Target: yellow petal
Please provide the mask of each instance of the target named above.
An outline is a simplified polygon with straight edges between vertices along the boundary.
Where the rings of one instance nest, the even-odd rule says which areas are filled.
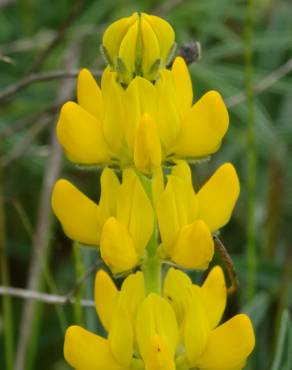
[[[108,274],[103,270],[99,270],[96,275],[95,280],[95,287],[94,294],[96,309],[98,315],[105,329],[109,332],[110,325],[118,296],[118,291],[114,283]]]
[[[138,76],[133,79],[125,91],[124,97],[125,117],[125,136],[129,147],[132,151],[134,148],[134,143],[135,139],[136,131],[141,119],[143,113],[148,113],[154,120],[157,112],[157,97],[156,99],[157,92],[153,84],[148,81],[144,78]]]
[[[109,342],[111,351],[116,361],[125,369],[129,368],[133,353],[133,329],[130,317],[128,312],[124,310],[121,306],[118,306],[115,311],[112,320],[109,335]]]
[[[197,361],[196,366],[205,370],[222,370],[220,369],[229,370],[240,369],[253,349],[255,344],[255,340],[253,328],[250,320],[246,314],[239,314],[228,321],[211,332],[204,352],[199,360]]]
[[[196,198],[192,183],[191,171],[187,163],[183,161],[179,161],[177,165],[173,167],[171,176],[170,176],[168,181],[172,184],[173,189],[176,200],[176,204],[177,210],[181,224],[184,225],[190,223],[197,217],[198,209],[198,202]]]
[[[144,284],[144,277],[142,271],[137,272],[129,275],[123,282],[119,296],[118,304],[122,307],[128,312],[132,322],[134,326],[136,319],[137,309],[142,302],[145,297]]]
[[[186,220],[181,224],[189,223],[193,221],[197,217],[198,211],[198,203],[192,183],[192,175],[190,166],[185,161],[179,160],[173,168],[171,173],[173,177],[179,178],[183,183],[183,189],[182,191],[183,201],[177,200],[177,204],[182,204],[185,209],[186,215],[187,213]],[[178,189],[177,192],[178,195]],[[182,217],[182,215],[179,216]]]
[[[117,208],[117,218],[127,229],[133,241],[136,250],[139,256],[142,256],[145,248],[153,232],[154,218],[153,208],[149,199],[144,190],[138,177],[133,170],[129,169],[123,172],[123,182],[120,190]]]
[[[160,50],[158,40],[156,35],[149,23],[145,19],[142,15],[140,18],[140,34],[142,46],[142,66],[143,76],[148,79],[152,78],[151,68],[156,61],[160,59]]]
[[[163,70],[160,74],[160,77],[156,85],[158,93],[158,104],[157,123],[162,144],[166,154],[173,154],[172,150],[173,146],[177,139],[180,129],[180,121],[178,111],[176,105],[175,98],[175,87],[173,77],[171,72],[167,70]]]
[[[158,202],[163,192],[164,188],[164,179],[162,167],[160,167],[154,171],[152,175],[151,188],[152,186],[152,196],[154,207],[156,208]]]
[[[120,84],[117,81],[116,73],[110,71],[106,69],[103,74],[101,83],[104,106],[103,131],[105,140],[108,146],[115,156],[119,156],[123,138],[124,134],[124,111],[122,103],[123,99],[124,91]]]
[[[100,234],[100,230],[99,207],[82,193],[74,186],[66,180],[62,179],[56,182],[52,194],[52,207],[55,214],[61,223],[65,233],[68,237],[72,239],[88,245],[98,245]]]
[[[86,164],[107,163],[110,159],[107,145],[104,138],[100,121],[94,117],[77,104],[73,102],[68,102],[63,105],[58,123],[57,124],[57,133],[58,139],[65,151],[69,159],[74,162],[81,164]]]
[[[141,107],[141,114],[146,113],[147,113],[154,119],[156,119],[157,111],[157,91],[153,84],[145,79],[146,78],[137,77],[137,86],[138,88]]]
[[[142,13],[142,18],[146,20],[151,26],[156,35],[156,36],[158,40],[160,50],[160,54],[164,63],[166,63],[170,52],[174,43],[175,39],[175,34],[173,29],[170,24],[163,19],[159,17]]]
[[[232,164],[226,163],[219,167],[209,180],[206,182],[197,194],[199,205],[199,218],[203,219],[209,227],[212,232],[215,231],[226,224],[229,220],[238,197],[240,188],[237,174]]]
[[[70,326],[66,332],[64,346],[64,356],[67,362],[73,367],[77,369],[96,370],[124,370],[114,359],[110,351],[109,344],[107,340],[88,331],[78,326]]]
[[[218,92],[214,91],[209,91],[197,102],[192,106],[183,119],[180,136],[179,136],[175,150],[176,155],[180,157],[202,157],[213,153],[218,150],[222,139],[228,128],[229,119],[227,110],[224,101]]]
[[[192,183],[192,176],[190,167],[186,162],[182,160],[178,160],[177,162],[176,160],[176,164],[172,169],[171,174],[178,177],[183,180],[187,183],[191,185]]]
[[[119,181],[115,173],[112,169],[106,168],[102,172],[100,179],[101,185],[101,194],[99,203],[100,215],[100,221],[102,225],[110,216],[116,216],[116,211],[118,194],[120,186]]]
[[[133,74],[135,70],[135,65],[137,54],[137,39],[139,30],[139,26],[138,22],[134,22],[129,28],[122,41],[120,46],[119,53],[119,57],[122,61],[124,65],[126,68],[126,76],[128,80],[129,81],[133,76]],[[126,82],[128,81],[123,81]]]
[[[214,252],[214,244],[212,236],[206,224],[201,220],[197,220],[190,224],[185,226],[181,229],[177,239],[174,247],[172,251],[171,258],[174,262],[183,267],[189,269],[206,269],[213,256]]]
[[[133,23],[138,21],[138,14],[134,12],[131,16],[123,18],[119,20],[114,22],[108,27],[104,33],[102,42],[104,47],[105,47],[108,55],[110,59],[112,65],[115,65],[116,59],[118,55],[121,43],[126,34],[130,27]]]
[[[189,362],[191,368],[195,367],[198,359],[205,349],[210,331],[209,323],[206,314],[205,310],[203,306],[202,298],[200,288],[193,286],[192,291],[192,298],[185,316],[183,327],[183,333],[184,343],[186,351],[186,355]]]
[[[179,56],[175,58],[172,67],[171,72],[173,76],[175,86],[176,94],[176,99],[179,111],[182,117],[185,112],[191,107],[193,99],[193,94],[192,83],[188,68],[183,58]]]
[[[197,215],[197,202],[193,190],[191,182],[186,181],[186,180],[174,175],[168,177],[168,183],[157,204],[157,212],[160,231],[164,251],[167,257],[171,256],[175,241],[181,228],[185,225],[193,222]]]
[[[192,296],[192,282],[188,275],[180,270],[172,268],[170,268],[164,280],[163,290],[163,294],[164,298],[168,300],[175,312],[179,326],[183,320]]]
[[[77,88],[77,97],[79,105],[88,112],[95,117],[101,122],[103,118],[103,100],[101,91],[90,71],[86,69],[82,69],[79,73],[78,77]]]
[[[175,184],[173,185],[170,178],[165,189],[158,200],[156,210],[158,218],[159,228],[161,238],[163,247],[163,252],[165,253],[165,257],[169,257],[172,251],[173,245],[181,227],[181,220],[179,217],[177,209],[175,193]],[[179,194],[181,194],[180,189],[179,188]]]
[[[131,152],[133,152],[134,148],[135,137],[137,128],[141,118],[141,108],[139,88],[139,84],[140,78],[136,77],[130,83],[125,91],[123,104],[126,107],[125,112],[125,125],[126,123],[125,132],[125,136],[127,144]]]
[[[145,369],[148,370],[175,370],[176,368],[174,362],[173,355],[170,351],[161,337],[157,335],[153,335],[150,339],[149,347],[146,360]]]
[[[202,293],[203,299],[205,306],[211,329],[215,328],[217,326],[221,319],[225,309],[227,296],[227,290],[223,271],[220,266],[215,266],[209,273],[207,277],[202,286]]]
[[[117,219],[111,216],[106,222],[103,227],[101,235],[100,244],[100,250],[102,258],[104,261],[114,273],[118,273],[130,270],[137,265],[138,261],[138,256],[136,251],[134,245],[133,241],[124,225],[117,221]]]
[[[145,362],[146,361],[148,352],[150,338],[156,335],[160,336],[172,355],[173,356],[175,352],[178,339],[178,330],[175,315],[173,310],[169,304],[165,299],[154,293],[150,293],[139,307],[137,315],[136,326],[136,335],[140,353]]]
[[[141,120],[137,130],[135,143],[134,156],[134,161],[136,168],[142,172],[146,173],[150,173],[161,165],[161,147],[157,127],[150,116],[148,114],[144,114]]]

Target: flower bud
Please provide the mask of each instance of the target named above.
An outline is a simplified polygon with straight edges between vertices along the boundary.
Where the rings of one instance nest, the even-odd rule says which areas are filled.
[[[139,75],[149,80],[153,81],[157,79],[160,69],[165,67],[173,51],[175,34],[171,26],[166,21],[161,18],[143,13],[135,13],[128,17],[123,18],[111,24],[106,30],[103,36],[102,51],[107,61],[113,70],[117,71],[120,82],[127,85],[135,76]]]

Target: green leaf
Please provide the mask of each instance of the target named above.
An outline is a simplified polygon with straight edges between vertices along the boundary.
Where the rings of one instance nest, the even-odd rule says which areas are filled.
[[[281,318],[279,334],[277,340],[276,352],[274,358],[271,370],[292,370],[292,325],[290,316],[288,310],[284,310]]]
[[[261,292],[257,294],[256,294],[252,301],[245,305],[242,311],[248,315],[251,319],[255,330],[259,327],[266,317],[270,301],[270,299],[269,295],[265,292]]]

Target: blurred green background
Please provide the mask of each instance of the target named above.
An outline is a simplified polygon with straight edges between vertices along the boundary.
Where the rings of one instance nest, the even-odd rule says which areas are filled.
[[[171,23],[176,32],[178,47],[195,40],[201,42],[202,57],[190,66],[196,98],[211,89],[219,90],[229,107],[230,117],[230,129],[219,152],[208,161],[194,167],[195,188],[202,183],[219,164],[229,160],[236,166],[241,180],[241,195],[231,222],[222,230],[220,237],[233,259],[240,282],[240,288],[229,300],[226,318],[239,311],[249,312],[253,320],[257,338],[257,344],[248,369],[292,370],[292,331],[287,313],[280,324],[283,308],[292,308],[292,154],[292,4],[290,0],[255,0],[250,2],[235,0],[170,0],[166,1],[62,0],[1,0],[0,5],[0,233],[1,284],[62,295],[70,293],[79,277],[89,270],[88,275],[77,295],[90,299],[97,255],[96,250],[73,248],[53,216],[50,207],[50,193],[52,184],[60,175],[68,178],[94,199],[99,197],[99,172],[79,171],[66,161],[53,136],[60,105],[68,99],[75,99],[75,75],[79,68],[86,67],[96,71],[105,67],[99,49],[103,30],[111,22],[136,10],[162,15]],[[0,321],[0,370],[47,369],[58,370],[67,369],[62,352],[64,327],[77,321],[94,331],[98,324],[93,307],[80,311],[78,305],[53,305],[6,296],[1,298]],[[247,87],[254,86],[255,97]],[[218,255],[216,261],[223,264]],[[277,348],[277,357],[273,360]]]

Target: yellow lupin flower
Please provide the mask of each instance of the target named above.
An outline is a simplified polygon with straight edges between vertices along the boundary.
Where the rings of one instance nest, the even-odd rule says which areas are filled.
[[[55,184],[52,195],[52,207],[57,217],[60,221],[66,234],[72,239],[88,245],[100,246],[101,255],[107,265],[116,273],[129,270],[136,266],[139,261],[143,256],[145,248],[153,232],[154,218],[152,206],[142,186],[138,177],[132,169],[124,170],[122,185],[111,169],[104,169],[101,176],[101,197],[98,205],[88,198],[69,182],[62,179]]]
[[[102,48],[104,55],[112,69],[117,71],[118,77],[122,83],[127,84],[137,75],[143,76],[145,78],[152,81],[157,79],[160,69],[165,67],[169,59],[174,46],[175,35],[173,30],[169,23],[162,18],[144,13],[135,13],[130,16],[123,18],[111,24],[106,30],[103,36],[103,43]]]
[[[95,299],[97,312],[108,333],[107,339],[102,338],[87,331],[77,326],[73,326],[68,329],[65,336],[64,351],[65,358],[72,367],[100,370],[106,369],[121,370],[131,369],[164,370],[175,370],[175,353],[178,341],[178,329],[175,314],[169,303],[163,298],[156,294],[152,293],[145,297],[143,276],[141,272],[129,275],[123,283],[120,291],[116,290],[109,276],[101,269],[96,275],[95,284]],[[86,351],[86,342],[89,346],[90,359],[78,350]],[[138,345],[134,355],[134,343]],[[92,352],[94,347],[96,352]]]
[[[193,93],[191,81],[187,67],[182,57],[176,57],[171,70],[161,70],[159,78],[154,84],[139,76],[135,77],[125,89],[120,84],[117,80],[117,73],[106,69],[103,75],[100,89],[89,71],[84,69],[79,73],[77,91],[78,103],[68,102],[62,107],[60,116],[57,126],[57,136],[69,160],[82,165],[99,165],[108,164],[122,167],[135,166],[139,171],[149,174],[155,172],[163,162],[183,158],[190,159],[204,157],[217,151],[228,128],[228,113],[222,98],[218,92],[212,91],[208,92],[192,106]]]
[[[201,287],[192,283],[189,277],[181,271],[170,268],[168,272],[164,284],[164,298],[154,293],[145,296],[143,276],[141,272],[131,275],[125,279],[120,291],[115,288],[112,281],[104,271],[98,271],[95,282],[95,298],[97,311],[108,333],[107,338],[102,338],[87,331],[77,326],[70,327],[66,333],[64,347],[65,358],[71,366],[78,369],[97,370],[107,369],[112,370],[170,370],[181,369],[190,370],[195,368],[199,370],[241,370],[254,346],[254,334],[251,322],[245,314],[238,314],[226,322],[218,326],[225,308],[227,292],[223,271],[220,267],[216,265],[211,271]]]
[[[247,358],[254,348],[255,341],[253,329],[251,322],[247,315],[239,314],[222,324],[217,326],[220,322],[226,306],[227,290],[223,272],[219,266],[215,266],[210,272],[205,281],[201,287],[192,283],[190,279],[182,271],[171,269],[168,272],[164,284],[164,296],[171,304],[175,311],[180,324],[182,339],[185,349],[185,354],[183,354],[177,359],[177,363],[184,364],[186,369],[190,369],[195,368],[205,370],[239,370],[243,368]]]
[[[190,269],[206,269],[213,256],[214,250],[214,245],[212,237],[212,233],[219,229],[228,222],[239,194],[239,181],[234,167],[229,163],[222,165],[201,188],[197,194],[193,189],[190,167],[185,162],[181,161],[173,168],[171,175],[168,178],[167,184],[164,190],[158,198],[156,206],[159,226],[162,243],[161,246],[162,257],[169,258],[179,265],[183,266]]]

